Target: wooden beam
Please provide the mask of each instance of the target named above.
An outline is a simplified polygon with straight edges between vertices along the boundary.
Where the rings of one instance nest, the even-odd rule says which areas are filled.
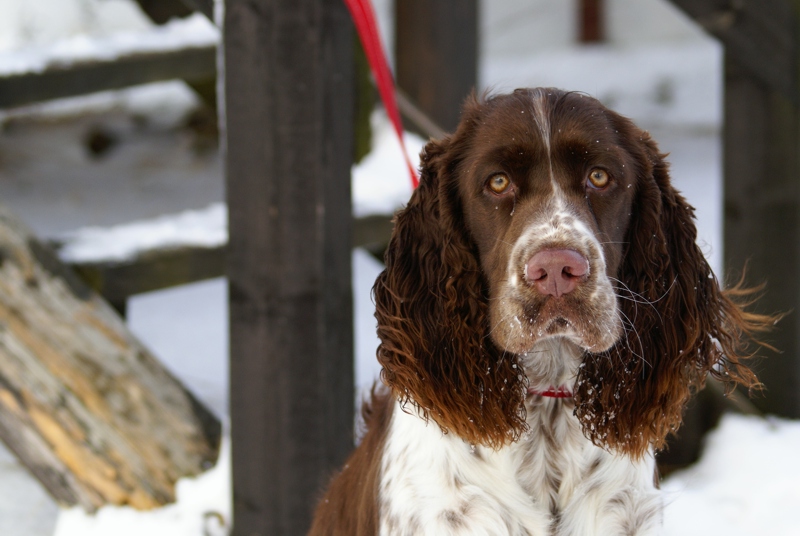
[[[110,260],[70,263],[71,268],[93,289],[113,304],[123,303],[133,295],[224,276],[226,263],[225,258],[226,246],[209,247],[199,246],[157,248],[145,251],[133,258],[124,261]],[[393,217],[389,215],[371,215],[353,220],[353,247],[364,247],[371,250],[381,250],[387,245],[393,228]],[[59,244],[54,244],[54,248],[58,248]]]
[[[759,311],[768,313],[790,312],[767,338],[781,353],[763,352],[769,356],[758,368],[759,377],[766,387],[765,396],[754,399],[757,406],[769,413],[796,418],[800,417],[800,327],[800,267],[800,160],[797,155],[800,144],[800,112],[797,102],[753,76],[751,71],[741,65],[735,54],[727,53],[725,63],[724,188],[724,252],[725,264],[731,281],[747,265],[747,281],[752,284],[766,282],[765,296],[758,302]]]
[[[453,131],[457,126],[463,101],[477,83],[478,20],[477,0],[404,0],[395,2],[396,24],[395,50],[397,79],[399,87],[437,124],[447,131]]]
[[[206,16],[210,21],[214,22],[214,4],[215,0],[180,0],[191,9],[195,11],[199,12]]]
[[[157,24],[161,25],[174,18],[181,18],[189,15],[196,11],[202,13],[213,22],[214,20],[214,0],[135,0],[147,16]]]
[[[235,535],[306,534],[319,492],[334,468],[342,464],[353,445],[354,400],[352,323],[350,170],[353,152],[353,29],[344,3],[338,0],[229,0],[226,4],[224,28],[225,89],[227,154],[226,167],[229,222],[228,274],[230,303],[231,411]]]
[[[155,23],[161,25],[166,23],[173,18],[181,18],[190,15],[195,10],[182,0],[135,0],[145,14]]]
[[[10,108],[60,98],[77,96],[100,91],[121,89],[135,85],[177,79],[201,82],[216,77],[216,47],[210,46],[163,52],[134,54],[105,61],[81,62],[68,65],[52,65],[42,72],[18,74],[0,78],[0,108]]]
[[[73,270],[108,301],[112,303],[123,303],[133,295],[223,276],[225,269],[225,247],[197,247],[166,248],[147,251],[127,261],[96,262],[73,264]]]
[[[198,474],[216,462],[221,432],[220,422],[206,409],[129,333],[123,321],[44,246],[6,209],[0,206],[0,438],[61,505],[79,505],[89,511],[111,504],[150,509],[175,500],[175,482],[179,478]]]
[[[796,61],[796,13],[793,0],[670,0],[688,14],[710,34],[718,38],[725,47],[727,55],[736,59],[738,70],[746,71],[767,87],[781,92],[783,96],[793,101],[798,101]]]

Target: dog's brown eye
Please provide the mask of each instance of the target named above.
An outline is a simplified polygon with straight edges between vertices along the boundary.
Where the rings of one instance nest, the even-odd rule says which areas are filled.
[[[591,184],[594,188],[600,189],[604,188],[609,184],[610,178],[608,173],[604,170],[595,168],[596,169],[591,170],[588,177]]]
[[[488,186],[493,192],[497,194],[501,194],[507,191],[511,184],[510,180],[506,175],[502,174],[498,174],[493,176],[489,179]]]

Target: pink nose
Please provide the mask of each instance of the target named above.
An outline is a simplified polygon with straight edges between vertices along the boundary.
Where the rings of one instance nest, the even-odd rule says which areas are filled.
[[[526,266],[526,279],[531,284],[542,294],[558,297],[571,292],[576,288],[581,279],[589,273],[589,264],[585,257],[576,251],[567,249],[545,249],[535,254],[528,262]]]

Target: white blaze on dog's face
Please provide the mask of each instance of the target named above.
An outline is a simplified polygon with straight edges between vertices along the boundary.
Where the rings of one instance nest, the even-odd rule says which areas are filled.
[[[623,329],[614,288],[621,284],[616,280],[636,186],[637,159],[626,151],[614,124],[622,119],[595,100],[577,93],[557,94],[544,89],[519,91],[502,99],[502,106],[485,106],[485,112],[474,126],[474,150],[458,166],[460,196],[465,204],[466,224],[477,245],[481,264],[489,282],[490,336],[501,349],[521,355],[531,351],[537,342],[556,337],[565,337],[588,352],[601,352],[611,347],[621,335]],[[516,100],[517,106],[509,106],[507,100]]]

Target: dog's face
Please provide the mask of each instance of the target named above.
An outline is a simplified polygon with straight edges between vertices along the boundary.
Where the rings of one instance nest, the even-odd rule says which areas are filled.
[[[575,412],[586,435],[599,445],[638,456],[662,442],[678,426],[687,397],[711,375],[753,386],[756,378],[740,361],[742,335],[760,330],[770,319],[744,312],[722,291],[697,245],[692,209],[671,184],[666,161],[648,134],[590,97],[542,87],[467,101],[458,129],[451,136],[429,142],[422,155],[421,182],[405,209],[399,212],[386,256],[386,269],[374,286],[383,378],[401,401],[413,403],[420,412],[469,441],[498,447],[524,430],[526,392],[555,377],[574,379]],[[548,348],[569,339],[568,363],[558,361],[562,352],[544,351],[553,366],[539,364],[538,343]]]
[[[636,185],[637,157],[626,150],[613,114],[598,102],[578,94],[557,94],[544,88],[511,94],[485,108],[471,135],[472,149],[456,168],[466,225],[476,244],[489,288],[490,334],[497,345],[509,352],[524,354],[539,341],[550,337],[566,337],[590,353],[608,350],[619,338],[622,328],[617,308],[615,288]]]

